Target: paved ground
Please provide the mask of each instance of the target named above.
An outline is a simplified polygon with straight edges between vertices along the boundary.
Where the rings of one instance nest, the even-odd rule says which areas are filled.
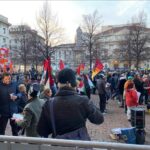
[[[116,141],[111,139],[110,136],[111,130],[112,128],[125,127],[131,127],[130,123],[127,120],[126,114],[124,113],[124,109],[120,108],[119,109],[119,104],[114,100],[110,100],[107,105],[107,107],[108,113],[104,115],[105,120],[103,124],[99,125],[94,125],[89,122],[87,122],[87,125],[89,133],[92,139],[98,141],[109,141],[116,142]],[[144,144],[150,144],[150,114],[146,114],[146,129],[145,127],[146,133],[146,143]],[[99,100],[97,95],[92,95],[92,99],[95,105],[99,107],[98,102]],[[10,126],[8,125],[7,129],[6,134],[9,135],[11,134],[10,130]]]
[[[109,100],[107,106],[108,113],[104,115],[104,119],[105,119],[103,124],[99,125],[94,125],[89,122],[87,124],[89,133],[91,136],[93,140],[103,141],[107,141],[116,142],[116,140],[112,140],[110,137],[111,130],[112,128],[116,128],[131,127],[130,121],[129,123],[126,116],[126,115],[123,108],[119,108],[119,104],[114,100]],[[146,143],[144,144],[150,144],[150,114],[146,114],[146,125],[145,131],[146,129]],[[99,102],[98,97],[97,95],[93,95],[92,97],[95,104],[95,105],[99,107],[98,102]]]

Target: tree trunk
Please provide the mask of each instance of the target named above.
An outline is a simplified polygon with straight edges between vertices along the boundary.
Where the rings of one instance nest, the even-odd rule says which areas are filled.
[[[131,64],[132,66],[130,59],[128,63],[129,70],[131,70]]]
[[[137,57],[136,64],[136,70],[139,70],[139,64],[140,62],[138,58]]]
[[[26,73],[26,64],[27,64],[25,59],[24,64],[24,73]]]
[[[90,71],[92,71],[92,57],[91,59],[92,55],[91,57],[91,51],[90,53]]]
[[[89,47],[90,57],[90,73],[92,70],[92,49],[91,42]]]
[[[38,68],[38,65],[36,61],[36,67],[35,65],[36,68],[36,72]]]

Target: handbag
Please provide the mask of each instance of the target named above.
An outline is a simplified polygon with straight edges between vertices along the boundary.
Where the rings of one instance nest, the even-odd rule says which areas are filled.
[[[91,140],[89,135],[87,131],[87,128],[86,127],[82,127],[76,130],[60,135],[59,136],[56,132],[55,120],[54,107],[54,98],[51,99],[49,105],[50,103],[50,114],[51,118],[52,130],[52,138],[61,139],[80,140],[84,140],[89,141]]]

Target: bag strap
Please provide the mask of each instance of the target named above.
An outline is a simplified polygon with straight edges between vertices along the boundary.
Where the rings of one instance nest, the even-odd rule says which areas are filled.
[[[50,104],[49,102],[50,108],[50,115],[51,119],[52,131],[52,136],[53,138],[56,137],[57,134],[56,133],[55,121],[54,112],[54,96],[51,100],[50,98]]]

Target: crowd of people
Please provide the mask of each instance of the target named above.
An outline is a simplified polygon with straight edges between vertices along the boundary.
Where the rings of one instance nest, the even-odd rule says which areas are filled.
[[[127,118],[130,122],[131,118],[131,109],[140,105],[145,105],[149,106],[150,84],[150,77],[148,73],[136,72],[101,72],[92,79],[90,73],[88,74],[82,73],[78,76],[72,69],[66,68],[58,73],[55,79],[55,86],[49,88],[44,86],[44,82],[40,81],[42,79],[34,76],[30,77],[23,75],[12,75],[8,73],[4,73],[1,75],[0,88],[0,135],[5,135],[5,132],[8,121],[10,122],[11,127],[12,131],[12,135],[17,136],[21,133],[23,135],[25,130],[26,136],[35,137],[48,137],[50,136],[56,138],[73,139],[86,140],[90,140],[86,126],[86,122],[87,118],[91,123],[100,124],[104,122],[104,116],[107,112],[106,104],[109,104],[109,100],[117,100],[120,105],[119,107],[124,109],[127,114]],[[99,102],[99,109],[93,104],[91,94],[98,94]],[[23,114],[23,119],[17,119],[13,118],[13,114],[19,114],[19,113]]]
[[[100,111],[92,102],[86,95],[81,96],[78,92],[77,89],[76,75],[74,71],[66,68],[59,72],[57,76],[57,92],[54,94],[51,88],[44,87],[43,82],[38,82],[35,78],[29,79],[26,75],[23,79],[22,75],[14,77],[8,73],[2,74],[0,84],[0,124],[1,122],[0,130],[0,134],[4,136],[7,125],[9,119],[12,131],[12,135],[17,136],[21,133],[22,135],[25,131],[26,136],[35,137],[48,137],[50,134],[52,137],[63,138],[64,134],[66,139],[73,139],[90,140],[87,130],[86,125],[86,120],[88,120],[95,124],[101,124],[104,120],[102,113]],[[14,118],[13,115],[19,113],[23,114],[23,119]]]

